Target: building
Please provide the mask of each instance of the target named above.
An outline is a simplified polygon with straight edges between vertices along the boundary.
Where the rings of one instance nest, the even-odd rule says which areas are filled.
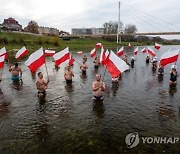
[[[22,25],[19,24],[18,21],[17,21],[13,18],[7,18],[9,19],[4,19],[4,22],[2,24],[2,29],[10,30],[15,31],[21,31],[22,29]]]
[[[59,36],[59,30],[55,28],[43,27],[39,27],[38,30],[39,30],[39,34],[41,34],[51,36]]]
[[[72,34],[75,35],[79,35],[92,34],[96,35],[100,34],[104,34],[104,28],[96,28],[92,27],[94,28],[73,28],[72,30]]]

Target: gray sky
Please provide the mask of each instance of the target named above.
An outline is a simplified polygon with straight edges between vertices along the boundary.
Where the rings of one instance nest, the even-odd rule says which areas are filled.
[[[71,28],[94,27],[102,27],[103,23],[111,20],[116,21],[118,20],[118,0],[52,0],[48,1],[42,0],[0,0],[0,22],[3,22],[4,18],[12,17],[16,19],[24,28],[28,23],[31,19],[37,22],[39,26],[46,26],[58,28],[59,30],[63,30],[71,32]],[[179,18],[180,12],[180,1],[178,0],[121,0],[121,19],[124,25],[129,23],[136,25],[139,32],[167,31],[176,31],[180,30],[180,22]],[[167,23],[147,15],[149,14],[160,19],[167,21]],[[177,26],[177,27],[167,24],[171,23]],[[147,14],[141,13],[143,12],[147,13]],[[141,10],[141,12],[136,10]]]

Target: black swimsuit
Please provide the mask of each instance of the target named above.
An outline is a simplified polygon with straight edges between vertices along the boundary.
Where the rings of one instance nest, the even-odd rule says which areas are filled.
[[[172,71],[170,75],[170,80],[173,82],[177,81],[177,74],[175,75]]]

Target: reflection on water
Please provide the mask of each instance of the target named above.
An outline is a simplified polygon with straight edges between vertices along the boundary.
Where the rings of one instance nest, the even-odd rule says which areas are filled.
[[[22,90],[23,86],[23,82],[19,81],[13,81],[12,84],[12,88],[18,91]]]
[[[119,88],[119,82],[112,82],[112,86],[111,91],[112,89],[113,96],[116,96],[117,92]]]
[[[104,117],[105,108],[104,107],[103,101],[99,101],[95,100],[97,101],[93,101],[93,112],[97,118],[101,118]]]
[[[159,83],[162,83],[164,76],[163,74],[158,74],[158,79]]]
[[[177,91],[177,86],[175,85],[169,85],[169,92],[170,96],[174,96],[174,95]]]

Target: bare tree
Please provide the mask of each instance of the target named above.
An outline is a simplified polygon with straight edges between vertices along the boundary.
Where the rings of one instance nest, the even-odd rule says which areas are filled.
[[[37,34],[39,34],[39,29],[38,31],[39,26],[38,26],[37,22],[33,21],[30,21],[28,24],[28,26],[24,28],[25,31]]]
[[[118,26],[118,22],[114,21],[110,21],[103,24],[104,29],[104,33],[107,34],[116,34],[117,32]],[[120,21],[120,26],[121,28],[119,29],[122,29],[123,25],[122,21],[121,23]]]
[[[137,31],[137,30],[136,26],[131,24],[128,24],[125,26],[124,33],[130,34],[128,33],[136,33]]]

